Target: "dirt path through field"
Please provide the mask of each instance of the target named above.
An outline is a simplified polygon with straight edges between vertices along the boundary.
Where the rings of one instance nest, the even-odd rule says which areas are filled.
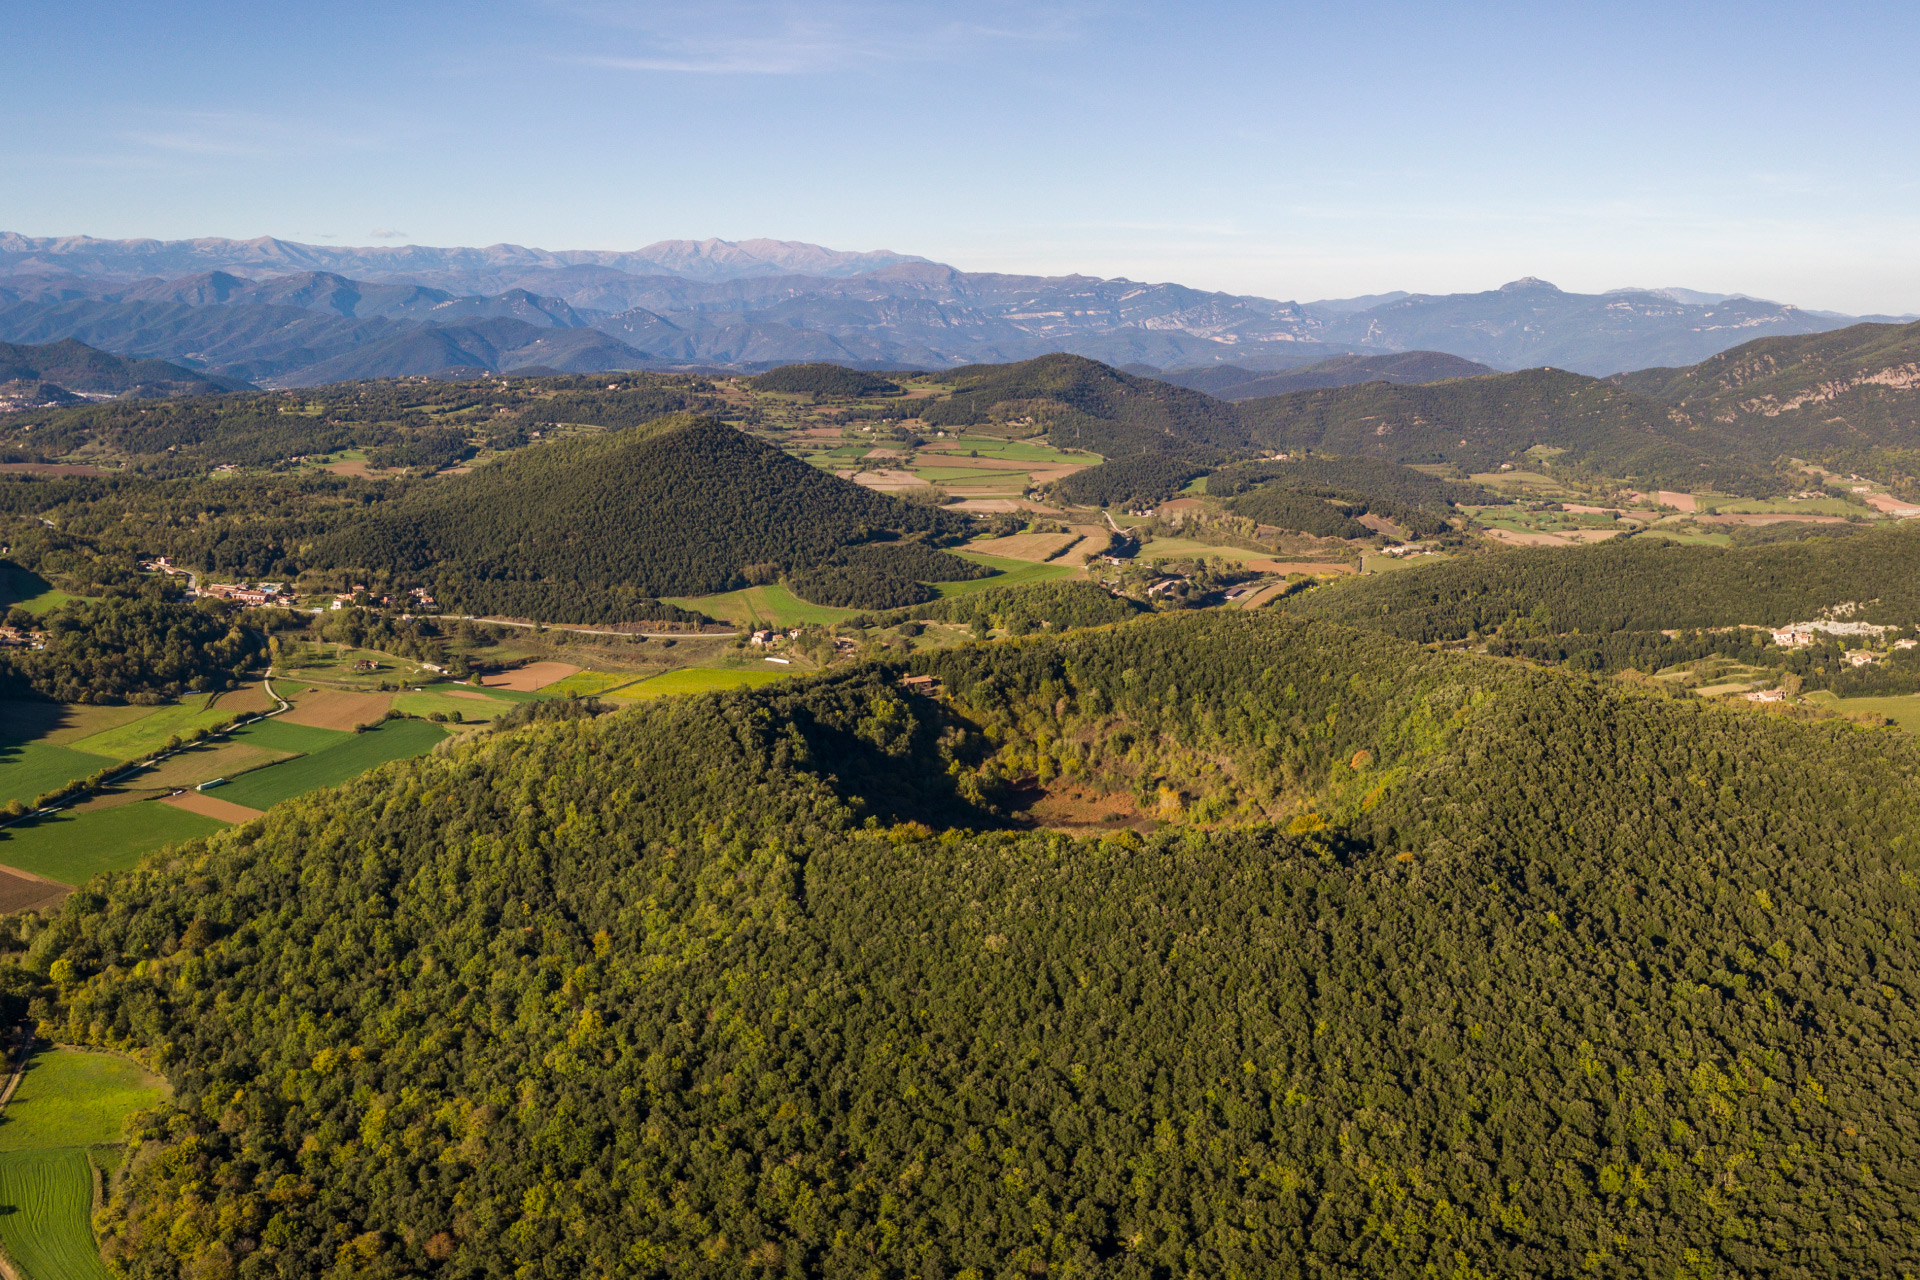
[[[179,795],[168,797],[159,802],[181,810],[231,823],[243,823],[262,815],[262,811],[226,801],[202,792],[188,791]]]

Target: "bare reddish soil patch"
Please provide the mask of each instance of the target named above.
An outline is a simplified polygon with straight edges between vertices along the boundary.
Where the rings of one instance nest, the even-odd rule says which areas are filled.
[[[553,661],[540,661],[510,671],[484,677],[482,682],[485,686],[523,692],[533,692],[579,672],[582,668],[568,663]]]
[[[218,820],[233,823],[243,823],[260,816],[262,811],[226,801],[202,792],[186,791],[179,795],[165,798],[160,802],[182,810]]]
[[[321,728],[349,731],[358,725],[376,722],[382,719],[390,706],[392,694],[386,693],[366,693],[338,690],[316,690],[299,695],[293,709],[281,717],[285,722]]]

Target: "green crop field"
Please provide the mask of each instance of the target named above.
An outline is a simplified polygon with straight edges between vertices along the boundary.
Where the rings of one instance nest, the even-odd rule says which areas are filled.
[[[208,728],[232,719],[233,712],[209,706],[210,695],[195,695],[178,703],[155,708],[151,713],[129,723],[99,732],[69,744],[74,749],[109,758],[117,762],[135,759],[161,749],[170,736],[184,736],[196,728]]]
[[[756,686],[791,677],[802,672],[790,670],[775,671],[738,668],[685,668],[657,676],[622,689],[614,696],[620,700],[637,700],[670,695],[697,693]]]
[[[31,1059],[14,1096],[0,1115],[0,1153],[122,1142],[125,1117],[156,1105],[167,1095],[164,1082],[133,1061],[112,1054],[57,1048],[42,1050]]]
[[[1837,698],[1830,691],[1821,690],[1807,695],[1806,700],[1842,712],[1864,712],[1884,716],[1909,732],[1920,733],[1920,696],[1912,695],[1901,696]]]
[[[857,615],[861,611],[816,605],[800,600],[782,583],[696,598],[672,598],[668,603],[695,610],[737,625],[784,626],[814,624],[829,625]]]
[[[113,765],[118,761],[64,747],[37,742],[0,747],[0,804],[17,798],[30,804],[37,796],[71,781],[87,777],[103,767]]]
[[[643,679],[643,673],[623,671],[604,671],[584,670],[545,687],[539,692],[550,697],[565,697],[572,693],[583,697],[601,693]]]
[[[388,761],[423,754],[446,735],[438,725],[416,720],[389,720],[364,733],[337,735],[344,740],[301,757],[252,772],[215,792],[220,800],[264,810],[277,802],[318,788],[334,786]]]
[[[78,1146],[63,1149],[0,1154],[0,1242],[24,1274],[23,1280],[109,1280],[91,1229],[92,1175],[86,1151]]]
[[[964,551],[955,551],[962,558],[999,570],[996,576],[968,581],[932,584],[942,598],[968,595],[981,590],[1045,581],[1073,575],[1078,570],[1065,564],[1028,562]]]
[[[0,563],[0,613],[17,605],[36,615],[43,614],[59,605],[78,598],[55,588],[31,571],[10,563]]]
[[[912,473],[928,483],[941,483],[950,485],[995,483],[1010,486],[1025,486],[1030,478],[1029,473],[1023,470],[927,466],[913,466]]]
[[[354,736],[350,732],[290,723],[280,719],[268,719],[246,726],[230,735],[233,741],[274,750],[306,755],[333,747]]]
[[[102,808],[71,810],[0,829],[0,864],[71,885],[79,885],[101,871],[128,869],[137,864],[142,855],[161,846],[212,834],[228,824],[149,800]]]
[[[505,699],[488,698],[484,700],[429,692],[427,693],[395,695],[392,704],[394,708],[411,716],[426,717],[437,712],[450,718],[456,711],[463,722],[487,722],[508,712],[514,704]]]

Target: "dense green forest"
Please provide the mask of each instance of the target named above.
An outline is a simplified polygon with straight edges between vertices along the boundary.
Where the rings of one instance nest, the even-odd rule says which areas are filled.
[[[1076,506],[1130,508],[1155,505],[1178,494],[1188,483],[1208,470],[1189,456],[1151,453],[1111,459],[1092,467],[1085,468],[1055,482],[1049,490],[1054,500]]]
[[[798,597],[811,602],[836,607],[886,610],[924,603],[936,597],[928,583],[972,580],[992,576],[995,570],[931,546],[920,539],[864,543],[839,550],[825,563],[796,572],[787,583]]]
[[[582,611],[606,621],[650,616],[650,596],[707,594],[745,585],[752,576],[823,566],[845,546],[890,532],[956,538],[965,531],[966,517],[889,497],[830,476],[718,421],[681,415],[642,427],[545,444],[426,488],[327,533],[306,554],[310,567],[386,568],[438,583],[441,600],[462,612],[506,611],[528,589],[553,589],[555,607],[577,597]],[[540,617],[569,621],[568,612],[542,612]]]
[[[531,726],[379,771],[76,893],[49,927],[20,932],[45,1033],[144,1053],[175,1085],[170,1106],[150,1116],[99,1220],[112,1263],[129,1277],[244,1276],[1121,1276],[1900,1275],[1920,1267],[1913,1133],[1920,754],[1905,736],[1727,710],[1269,614],[1186,615],[916,657],[943,696],[906,694],[892,666]],[[1081,836],[1021,826],[1036,787],[1146,806],[1165,826]]]
[[[812,363],[782,366],[752,379],[750,384],[757,390],[777,393],[810,395],[818,397],[858,397],[899,394],[902,387],[880,375],[828,363]]]
[[[1141,613],[1146,606],[1083,579],[1069,578],[1014,586],[992,587],[960,596],[853,620],[861,627],[894,627],[908,623],[930,621],[971,624],[982,638],[996,628],[1018,637],[1040,630],[1062,631],[1126,621]]]
[[[1220,450],[1244,447],[1250,442],[1234,406],[1190,389],[1130,375],[1084,357],[1060,354],[1007,365],[962,367],[936,376],[954,389],[947,400],[928,402],[919,415],[931,426],[968,426],[999,420],[1029,419],[1056,447],[1087,450],[1112,458],[1152,452],[1204,451],[1202,455],[1217,461]]]
[[[1920,323],[1862,324],[1820,334],[1760,339],[1715,355],[1697,365],[1676,369],[1649,369],[1616,376],[1608,381],[1674,406],[1691,421],[1704,425],[1726,423],[1753,449],[1814,456],[1827,451],[1869,448],[1920,449],[1920,400],[1914,395],[1914,370],[1920,363]]]
[[[1722,549],[1638,537],[1579,548],[1520,549],[1462,558],[1336,584],[1288,599],[1283,607],[1307,616],[1362,626],[1421,641],[1454,640],[1508,626],[1536,636],[1578,631],[1591,637],[1616,632],[1804,622],[1835,610],[1854,620],[1900,626],[1920,624],[1920,526],[1901,524],[1837,539],[1813,538]]]
[[[70,457],[116,459],[134,474],[187,477],[220,465],[285,469],[297,458],[352,448],[382,451],[375,465],[410,466],[444,465],[467,455],[458,451],[473,437],[507,449],[528,443],[531,431],[560,422],[615,428],[637,425],[670,413],[711,411],[720,403],[709,380],[687,376],[624,373],[597,378],[559,377],[444,382],[409,378],[348,382],[289,392],[245,392],[167,400],[135,398],[9,415],[0,424],[0,460],[49,461]]]
[[[184,605],[139,598],[68,602],[54,609],[36,623],[43,633],[44,647],[0,650],[0,663],[13,681],[61,702],[157,704],[185,693],[230,689],[254,661],[263,641],[232,622],[228,610],[211,604]]]
[[[1723,438],[1701,439],[1673,420],[1668,407],[1608,383],[1559,370],[1539,369],[1423,385],[1397,385],[1380,382],[1245,401],[1236,406],[1250,436],[1269,447],[1369,456],[1405,463],[1450,463],[1475,472],[1518,460],[1536,446],[1554,450],[1554,464],[1655,487],[1689,490],[1708,488],[1740,495],[1766,495],[1782,489],[1772,472],[1773,455],[1755,458]]]

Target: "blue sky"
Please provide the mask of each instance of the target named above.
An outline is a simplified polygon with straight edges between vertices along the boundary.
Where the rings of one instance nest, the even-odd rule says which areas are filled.
[[[32,234],[276,236],[319,243],[531,244],[549,248],[633,248],[665,237],[773,237],[922,254],[969,269],[1104,274],[1303,299],[1387,290],[1472,291],[1530,273],[1580,291],[1634,284],[1739,291],[1852,312],[1920,310],[1920,147],[1913,128],[1920,5],[1884,3],[1443,4],[1051,3],[616,3],[593,0],[475,0],[466,4],[143,5],[23,0],[0,43],[0,228]]]

